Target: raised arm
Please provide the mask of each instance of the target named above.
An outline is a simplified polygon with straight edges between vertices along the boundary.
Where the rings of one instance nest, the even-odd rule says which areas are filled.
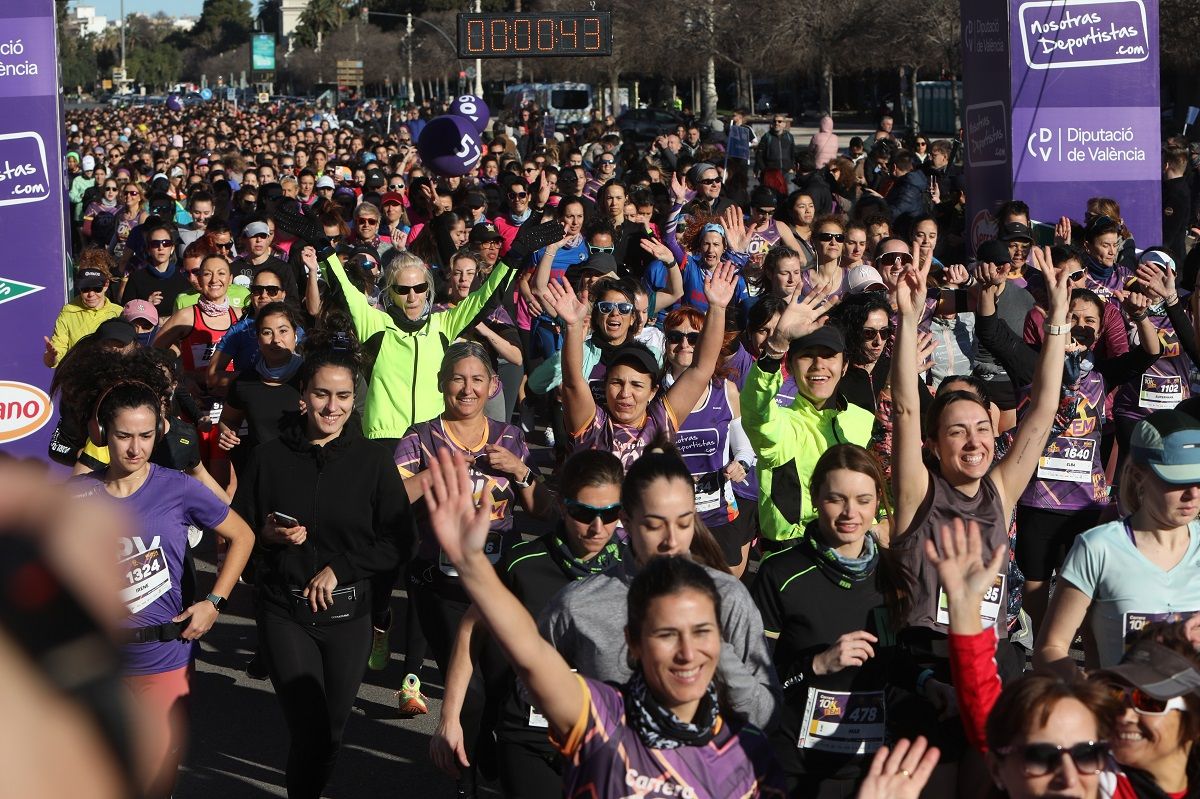
[[[425,478],[425,494],[431,526],[443,551],[456,568],[465,589],[475,602],[475,606],[545,717],[554,736],[562,741],[574,726],[586,705],[582,684],[559,653],[540,635],[533,619],[515,596],[504,586],[483,551],[490,526],[491,496],[485,491],[478,508],[475,503],[465,460],[459,454],[441,450]]]
[[[1063,367],[1068,336],[1067,320],[1070,294],[1069,275],[1067,266],[1057,267],[1050,262],[1043,265],[1049,309],[1046,319],[1047,332],[1043,341],[1035,375],[1030,391],[1031,402],[1028,411],[1019,424],[1009,454],[994,470],[993,475],[1004,502],[1004,518],[1008,518],[1017,500],[1033,476],[1044,448],[1060,403]],[[1051,334],[1050,329],[1062,331]]]
[[[664,290],[656,291],[651,306],[656,312],[673,305],[681,299],[685,291],[682,272],[674,254],[665,244],[655,239],[640,239],[639,245],[642,249],[653,256],[661,262],[665,268],[666,285]]]
[[[591,423],[596,413],[596,405],[584,371],[583,345],[588,323],[588,299],[586,289],[582,297],[577,297],[564,278],[548,283],[545,294],[546,304],[565,324],[565,336],[560,358],[562,379],[561,385],[565,418],[569,434],[581,430]]]
[[[687,417],[711,382],[724,340],[726,308],[732,300],[737,282],[737,271],[730,263],[721,263],[705,281],[705,295],[709,305],[693,363],[675,382],[666,394],[666,400],[680,424]]]
[[[926,287],[930,264],[921,258],[918,245],[912,246],[913,264],[900,276],[896,291],[899,321],[896,331],[890,377],[893,408],[893,488],[896,504],[896,522],[893,534],[897,536],[906,533],[930,490],[930,478],[922,458],[921,408],[919,378],[914,366],[917,360],[918,328],[925,305]]]

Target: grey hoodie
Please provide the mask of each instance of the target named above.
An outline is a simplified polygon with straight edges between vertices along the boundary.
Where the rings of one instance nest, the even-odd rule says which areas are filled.
[[[557,593],[543,610],[538,621],[540,632],[563,656],[571,666],[584,675],[599,680],[623,684],[632,676],[625,638],[628,588],[633,576],[632,569],[626,568],[609,573],[594,575],[567,585]],[[704,567],[715,583],[721,598],[721,623],[723,643],[716,677],[725,687],[734,711],[743,719],[764,730],[770,730],[776,722],[781,690],[767,646],[761,615],[743,584],[731,575]]]

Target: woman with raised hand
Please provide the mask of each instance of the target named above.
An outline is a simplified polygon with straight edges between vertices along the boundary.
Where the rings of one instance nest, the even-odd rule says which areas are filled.
[[[606,409],[597,405],[583,368],[583,345],[589,317],[588,292],[578,298],[565,280],[554,281],[547,286],[546,301],[567,327],[562,358],[562,388],[565,419],[572,449],[591,447],[612,450],[628,468],[641,454],[649,442],[662,434],[672,438],[710,384],[723,343],[726,311],[739,279],[732,264],[722,263],[705,279],[704,290],[709,305],[694,361],[666,392],[655,398],[661,368],[651,351],[641,343],[628,343],[610,353],[605,379]]]
[[[477,508],[463,458],[443,451],[424,481],[434,531],[485,621],[547,722],[551,739],[566,759],[563,795],[572,796],[584,791],[603,799],[627,796],[631,789],[702,798],[783,796],[782,778],[762,733],[725,716],[714,680],[722,654],[721,597],[707,572],[683,557],[658,557],[648,562],[630,587],[625,634],[635,670],[621,689],[574,673],[560,654],[539,635],[533,619],[502,583],[484,553],[491,510],[487,497]]]
[[[562,796],[562,761],[546,737],[546,721],[521,694],[512,670],[480,621],[479,611],[472,607],[460,623],[446,679],[440,722],[429,748],[432,761],[456,780],[480,757],[478,751],[494,739],[502,789],[505,796],[527,799],[555,799]],[[614,454],[598,450],[581,450],[566,460],[559,473],[559,522],[553,531],[533,540],[515,544],[496,567],[500,579],[535,619],[562,587],[596,574],[611,572],[632,556],[627,545],[613,538],[618,528],[623,467]],[[498,706],[495,715],[478,724],[477,711],[469,707],[477,701],[474,674],[482,675],[489,707]]]
[[[1047,331],[1030,390],[1030,402],[1007,458],[994,465],[995,432],[988,405],[974,393],[954,390],[936,397],[928,409],[924,439],[920,416],[920,388],[916,371],[918,327],[924,309],[930,261],[916,245],[912,247],[913,262],[899,276],[896,294],[899,315],[891,373],[894,427],[893,440],[893,476],[896,516],[891,544],[908,573],[912,604],[902,637],[942,680],[948,678],[944,592],[935,571],[924,555],[924,544],[946,521],[966,514],[981,524],[987,554],[1007,544],[1008,524],[1014,507],[1034,475],[1059,405],[1066,342],[1068,337],[1069,277],[1067,270],[1050,264],[1046,277],[1050,308]],[[990,625],[1003,615],[1003,578],[994,599],[979,609]],[[1001,666],[1019,673],[1020,665],[1014,663]],[[1008,635],[1004,623],[997,626],[999,635]],[[934,465],[926,466],[925,453],[932,455]]]

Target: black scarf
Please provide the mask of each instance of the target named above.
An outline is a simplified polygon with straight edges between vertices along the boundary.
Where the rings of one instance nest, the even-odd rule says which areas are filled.
[[[652,696],[641,673],[638,669],[623,688],[627,724],[636,732],[644,745],[653,749],[673,749],[685,746],[703,746],[714,738],[719,711],[716,683],[710,683],[706,696],[702,698],[697,709],[694,722],[682,722],[674,713],[660,705]]]
[[[623,561],[621,546],[613,539],[590,560],[585,561],[575,556],[566,542],[561,527],[548,542],[548,551],[554,561],[563,572],[574,580],[578,580],[596,574],[607,572]]]

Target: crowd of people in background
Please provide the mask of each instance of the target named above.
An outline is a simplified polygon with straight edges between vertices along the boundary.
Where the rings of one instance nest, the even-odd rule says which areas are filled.
[[[65,164],[75,247],[72,297],[43,339],[59,415],[48,457],[74,471],[65,494],[126,512],[119,561],[124,634],[116,674],[151,732],[133,755],[116,724],[105,727],[133,796],[170,797],[185,752],[196,641],[211,629],[240,580],[253,595],[258,650],[245,669],[272,684],[287,726],[286,792],[293,799],[323,795],[363,678],[404,662],[396,712],[406,718],[441,712],[428,755],[467,798],[494,780],[505,797],[957,797],[995,790],[1013,797],[1147,798],[1200,796],[1200,453],[1196,220],[1200,171],[1186,140],[1163,144],[1163,242],[1134,241],[1120,206],[1158,198],[1083,197],[1052,219],[1034,219],[1020,196],[996,208],[994,236],[968,242],[960,140],[902,132],[885,116],[873,135],[844,139],[825,115],[808,142],[798,141],[790,117],[736,112],[723,130],[689,121],[646,142],[622,133],[611,116],[551,132],[536,105],[494,122],[468,175],[438,175],[418,154],[423,128],[451,99],[391,115],[369,103],[338,113],[303,105],[69,110]],[[220,540],[216,580],[197,576],[192,554],[212,530]],[[439,709],[426,702],[431,657],[446,691]],[[726,147],[739,127],[751,138],[749,154]]]

